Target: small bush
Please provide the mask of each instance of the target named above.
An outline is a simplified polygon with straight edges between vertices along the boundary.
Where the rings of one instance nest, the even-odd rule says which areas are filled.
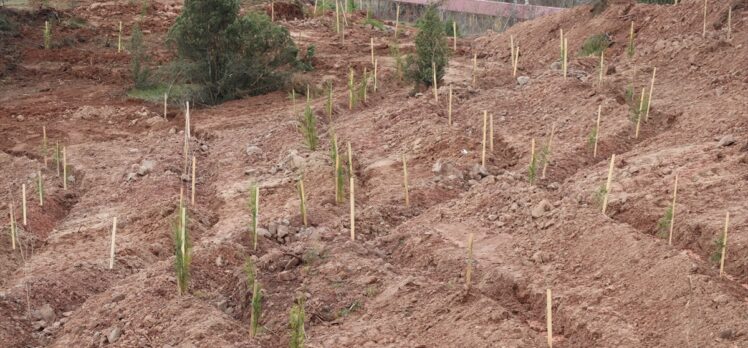
[[[308,147],[310,151],[315,151],[317,147],[318,141],[318,137],[316,127],[316,118],[309,102],[307,102],[305,109],[303,113],[299,119],[299,127],[305,142]]]
[[[182,12],[169,32],[169,42],[175,45],[177,51],[179,72],[177,76],[182,76],[185,83],[197,84],[200,88],[195,97],[200,102],[212,104],[246,95],[256,95],[276,90],[283,86],[292,72],[298,65],[297,56],[298,50],[291,38],[287,29],[274,23],[264,14],[252,12],[239,17],[239,4],[237,0],[186,0]]]
[[[673,207],[669,206],[666,210],[663,216],[658,220],[657,227],[657,236],[661,238],[667,238],[669,235],[669,230],[672,223],[673,215]]]
[[[314,57],[316,48],[315,45],[311,45],[307,47],[305,55],[299,61],[299,66],[301,70],[306,71],[311,71],[314,69],[313,62]]]
[[[444,20],[444,25],[445,33],[448,37],[452,37],[455,35],[454,30],[456,27],[457,31],[456,36],[459,37],[461,36],[459,25],[455,23],[454,19],[449,19],[445,21]]]
[[[405,57],[401,54],[400,49],[399,43],[393,42],[390,47],[390,54],[393,59],[395,63],[396,74],[399,80],[403,81],[404,77],[405,71],[407,67],[407,57]]]
[[[600,206],[602,206],[604,201],[604,199],[607,194],[607,190],[605,184],[602,184],[593,194],[593,199],[596,204]]]
[[[16,34],[17,30],[18,26],[17,26],[16,22],[5,14],[4,13],[0,13],[0,33]]]
[[[604,34],[599,34],[588,37],[583,44],[578,54],[581,56],[587,56],[594,55],[599,57],[602,51],[604,51],[611,44],[611,40],[607,34],[603,33]]]
[[[587,143],[590,149],[594,148],[594,145],[597,139],[599,129],[598,131],[597,127],[594,127],[590,132],[587,139]]]
[[[428,7],[421,20],[420,29],[415,39],[416,51],[415,56],[408,56],[407,65],[408,77],[417,84],[423,83],[428,86],[432,85],[437,81],[433,81],[434,77],[433,65],[436,69],[436,78],[438,82],[445,74],[445,69],[448,63],[448,48],[445,36],[444,25],[437,13],[436,7],[433,5]]]
[[[722,251],[725,245],[724,240],[724,236],[720,236],[714,240],[714,250],[710,256],[710,260],[718,265],[721,261],[722,255]]]

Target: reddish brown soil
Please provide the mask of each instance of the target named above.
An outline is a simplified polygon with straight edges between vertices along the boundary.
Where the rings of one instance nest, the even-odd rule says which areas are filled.
[[[44,15],[23,14],[20,36],[2,39],[17,51],[15,68],[3,72],[0,93],[0,174],[6,180],[0,193],[3,233],[0,245],[0,341],[4,347],[288,347],[288,311],[296,298],[305,297],[307,342],[309,347],[545,347],[545,291],[553,289],[554,347],[748,347],[748,200],[748,97],[746,2],[733,1],[733,39],[726,39],[727,1],[711,1],[706,37],[702,39],[702,2],[688,0],[677,6],[617,4],[594,17],[586,5],[513,27],[507,32],[460,40],[459,54],[451,59],[445,82],[454,86],[454,125],[447,125],[447,87],[441,86],[437,103],[429,90],[411,97],[412,87],[397,81],[389,47],[393,34],[355,24],[342,43],[335,37],[332,16],[283,22],[301,48],[316,45],[315,71],[297,76],[297,83],[333,81],[336,88],[332,125],[323,113],[324,97],[313,98],[321,139],[319,150],[308,151],[295,125],[300,106],[291,106],[285,91],[192,110],[193,148],[198,161],[197,204],[190,207],[193,254],[189,295],[177,296],[171,227],[182,181],[183,111],[173,104],[167,121],[159,119],[163,106],[127,99],[129,55],[116,52],[117,25],[121,19],[127,34],[141,12],[139,2],[82,3],[72,12],[58,12],[62,19],[75,15],[89,21],[85,28],[54,27],[55,49],[41,49]],[[348,205],[335,205],[329,145],[333,125],[342,145],[350,141],[356,177],[356,241],[350,241]],[[156,65],[169,60],[163,37],[182,5],[162,0],[149,7],[142,26]],[[368,101],[349,112],[345,87],[348,68],[370,69],[369,37],[374,37],[379,64],[379,91],[370,91]],[[636,91],[648,86],[653,66],[658,68],[650,117],[635,140],[623,89],[633,80]],[[260,226],[290,225],[287,239],[260,238],[258,251],[252,249],[248,231],[247,188],[255,182],[261,185]],[[243,265],[248,256],[256,262],[264,296],[261,334],[249,337],[250,290],[246,286]],[[53,142],[64,144],[74,180],[65,191],[51,161],[46,168],[40,152],[42,124]],[[607,31],[614,42],[606,52],[607,72],[603,86],[595,85],[597,59],[575,55],[588,36]],[[545,144],[552,126],[556,125],[547,177],[531,185],[527,179],[531,138]],[[20,186],[30,187],[29,223],[18,232],[24,253],[11,249],[7,215],[12,201],[20,218]],[[480,160],[483,109],[494,115],[495,147],[487,157],[487,177],[474,171]],[[675,174],[680,178],[672,247],[655,232],[669,203]],[[732,214],[724,278],[711,258],[728,210]],[[605,182],[611,154],[617,158],[607,216],[603,215],[592,194]],[[555,65],[560,27],[569,38],[570,77],[564,79]],[[303,169],[311,229],[302,229],[295,181]],[[586,143],[599,105],[603,105],[599,153],[594,159]],[[464,290],[468,234],[475,234],[473,289]],[[519,75],[530,77],[522,86],[511,76],[509,35],[520,45]],[[111,219],[119,218],[116,266],[108,270]],[[408,158],[411,206],[403,206],[401,154]],[[42,167],[45,179],[46,205],[39,208],[32,175]],[[629,59],[625,51],[630,21],[636,22],[636,55]],[[151,171],[128,180],[144,160],[156,161]],[[478,53],[478,86],[471,86],[472,52]],[[400,36],[404,50],[412,49],[413,30]],[[122,332],[113,344],[106,341],[115,328]],[[735,138],[731,146],[718,144],[726,135]],[[362,14],[347,20],[361,24]]]

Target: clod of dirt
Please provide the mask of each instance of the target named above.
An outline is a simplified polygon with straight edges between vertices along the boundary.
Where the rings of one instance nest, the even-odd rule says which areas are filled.
[[[547,199],[544,199],[541,201],[531,209],[531,214],[532,218],[538,218],[544,215],[545,212],[550,211],[552,207],[550,203]]]
[[[122,329],[120,327],[116,326],[110,331],[110,332],[107,337],[107,341],[110,343],[115,343],[120,337],[122,333]]]
[[[736,140],[734,136],[732,135],[726,135],[719,140],[718,144],[720,147],[724,147],[734,145],[736,142]]]

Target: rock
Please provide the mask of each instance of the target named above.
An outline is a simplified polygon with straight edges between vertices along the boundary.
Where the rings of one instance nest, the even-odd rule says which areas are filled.
[[[304,158],[298,155],[297,150],[291,150],[284,160],[283,159],[282,166],[288,170],[295,171],[303,167],[304,167]]]
[[[126,179],[127,182],[134,181],[138,180],[137,179],[137,174],[133,172],[131,172],[127,174]]]
[[[160,123],[164,123],[165,121],[165,119],[163,117],[159,116],[154,116],[149,118],[144,122],[151,127]]]
[[[107,340],[109,343],[113,343],[117,341],[120,337],[122,333],[122,329],[120,327],[116,326],[115,327],[111,329],[110,333],[107,336]]]
[[[262,152],[262,150],[258,147],[254,145],[248,145],[245,149],[245,154],[250,157],[257,154],[261,154]]]
[[[110,302],[113,303],[115,303],[124,300],[126,296],[125,295],[124,293],[121,293],[114,296],[113,296]]]
[[[729,329],[724,329],[720,331],[719,336],[721,339],[730,340],[734,339],[736,337],[735,333],[736,332],[732,329],[727,328]]]
[[[493,221],[497,220],[498,216],[495,214],[489,214],[488,217],[487,217],[489,221]]]
[[[448,177],[452,176],[461,180],[463,177],[463,173],[450,162],[442,162],[440,158],[432,167],[432,172],[438,175]]]
[[[45,323],[50,324],[55,321],[55,313],[51,306],[49,304],[45,304],[40,308],[38,309],[33,312],[33,317],[38,320],[40,320],[38,319],[44,320]]]
[[[271,236],[277,235],[278,224],[274,222],[268,226],[268,229]]]
[[[718,145],[718,146],[723,147],[730,146],[736,143],[736,140],[734,136],[730,135],[726,135],[719,140]]]
[[[68,175],[68,182],[72,184],[74,184],[76,180],[75,176],[73,175]]]
[[[222,257],[222,256],[219,255],[215,260],[215,265],[218,267],[223,267],[224,265],[224,261]]]
[[[726,304],[730,301],[730,297],[728,295],[724,294],[718,294],[711,300],[715,303],[720,304]]]
[[[550,210],[551,208],[552,207],[550,203],[547,199],[544,199],[536,205],[531,209],[531,214],[532,218],[538,218],[542,216],[545,212]]]
[[[364,285],[368,285],[376,283],[378,280],[378,278],[377,277],[372,275],[372,276],[363,277],[362,282]]]
[[[176,127],[171,127],[168,132],[168,133],[174,135],[172,134],[176,134]]]
[[[530,81],[530,77],[526,76],[519,76],[517,79],[517,83],[521,86],[525,85],[526,84]]]
[[[486,168],[483,166],[476,164],[471,168],[470,173],[471,174],[469,174],[471,178],[478,179],[488,176],[489,174]]]
[[[271,238],[271,234],[267,229],[258,227],[257,229],[257,233],[259,237]]]
[[[291,281],[295,279],[296,278],[293,272],[291,271],[283,271],[278,274],[278,279],[282,281]]]
[[[143,160],[139,166],[137,174],[140,176],[144,176],[148,174],[155,168],[156,162],[152,160],[146,160],[148,159],[144,160]]]
[[[200,147],[201,151],[206,152],[208,151],[209,147],[207,144],[201,144]]]
[[[562,66],[560,61],[556,61],[552,63],[550,67],[551,70],[561,70]]]
[[[16,116],[16,120],[19,122],[21,122],[25,120],[25,117],[24,116],[19,114],[19,115]]]
[[[285,225],[282,224],[277,226],[277,236],[279,239],[288,236],[289,232],[289,227]]]

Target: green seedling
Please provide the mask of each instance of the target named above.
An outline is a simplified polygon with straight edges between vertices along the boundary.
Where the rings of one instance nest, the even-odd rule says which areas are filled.
[[[346,174],[346,170],[342,160],[340,157],[340,153],[337,138],[337,136],[333,133],[331,144],[331,156],[332,162],[334,166],[335,188],[335,200],[338,205],[343,202],[345,195]]]
[[[668,237],[673,218],[673,207],[669,205],[663,216],[658,220],[657,227],[657,236],[660,238],[666,238]]]
[[[189,274],[189,270],[191,259],[190,252],[191,246],[189,242],[188,221],[186,208],[180,205],[179,210],[175,221],[172,226],[175,249],[175,269],[178,288],[178,292],[180,296],[186,294],[188,289]]]
[[[710,260],[716,264],[719,264],[722,258],[722,250],[724,249],[725,245],[724,237],[723,236],[719,236],[713,241],[714,249],[710,256]]]
[[[250,329],[250,336],[255,337],[259,332],[260,321],[262,306],[262,302],[261,287],[259,282],[255,281],[253,285],[253,290],[251,304]]]
[[[308,101],[305,108],[303,113],[299,119],[299,124],[302,135],[306,144],[311,151],[316,150],[318,143],[318,137],[316,127],[316,118],[312,109],[311,105]]]
[[[257,232],[258,224],[259,202],[259,186],[255,184],[250,186],[249,193],[248,206],[251,216],[251,223],[250,228],[251,236],[253,240],[253,249],[257,251],[258,240],[258,236]]]
[[[404,78],[406,67],[406,59],[401,53],[399,43],[395,42],[390,45],[390,54],[393,59],[395,64],[396,75],[401,82]]]
[[[588,37],[583,44],[578,54],[578,55],[583,56],[589,56],[591,55],[598,56],[612,43],[608,35],[604,33],[598,34]]]
[[[607,194],[607,190],[604,184],[598,187],[598,189],[593,192],[593,199],[596,204],[602,206],[604,202],[604,200]]]
[[[56,173],[58,177],[60,176],[61,160],[62,160],[59,142],[56,142],[55,149],[53,154],[53,158],[55,162],[56,168]]]
[[[531,147],[531,156],[530,163],[528,169],[528,180],[531,184],[534,183],[537,176],[537,171],[539,164],[539,157],[536,153],[535,146],[535,140],[533,137]]]
[[[295,304],[291,309],[289,317],[290,337],[290,341],[289,346],[292,348],[303,348],[305,345],[305,337],[306,339],[304,324],[305,319],[305,315],[304,304],[303,299],[300,298],[297,304]]]
[[[247,288],[251,290],[254,286],[256,278],[256,268],[250,257],[247,257],[244,266],[244,271],[247,283]]]

